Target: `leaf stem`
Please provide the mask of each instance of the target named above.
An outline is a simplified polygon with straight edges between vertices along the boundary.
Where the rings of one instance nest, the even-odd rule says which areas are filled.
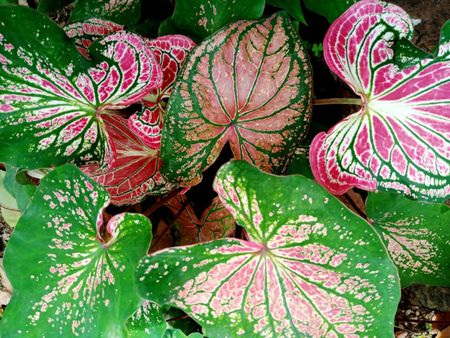
[[[342,104],[347,105],[362,105],[362,100],[359,98],[327,98],[323,99],[314,99],[312,103],[312,104],[317,106],[320,105],[338,105]]]

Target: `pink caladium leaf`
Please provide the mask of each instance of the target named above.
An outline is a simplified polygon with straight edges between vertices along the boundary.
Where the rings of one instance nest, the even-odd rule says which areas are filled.
[[[144,109],[140,112],[133,115],[129,118],[129,124],[131,129],[142,139],[144,143],[153,148],[159,148],[160,144],[163,117],[166,107],[166,101],[169,97],[177,75],[181,68],[187,55],[195,45],[191,39],[182,35],[170,35],[157,38],[154,40],[149,40],[148,43],[162,69],[163,75],[163,82],[161,86],[152,92],[143,99]]]
[[[167,182],[160,173],[161,161],[159,157],[159,151],[148,147],[130,130],[127,120],[119,116],[105,115],[103,121],[106,132],[113,143],[114,153],[114,160],[112,164],[109,168],[101,168],[97,165],[84,166],[82,170],[100,184],[105,187],[110,195],[112,203],[116,205],[124,205],[135,204],[139,202],[149,195],[158,195],[166,193],[173,189],[174,185]]]
[[[449,229],[450,221],[450,208],[444,204],[434,204],[411,200],[398,194],[386,193],[370,193],[366,203],[367,216],[385,244],[393,261],[398,269],[402,287],[406,287],[412,284],[420,284],[444,286],[450,287],[450,276],[449,272],[450,266],[450,233]]]
[[[387,337],[392,335],[392,326],[400,295],[400,289],[397,271],[375,230],[366,222],[354,214],[312,180],[298,175],[276,176],[265,173],[245,161],[233,161],[219,169],[214,185],[222,202],[248,234],[248,241],[230,238],[193,245],[165,249],[142,259],[137,268],[138,289],[143,297],[161,304],[170,304],[183,310],[202,325],[207,337],[353,337],[368,336]]]
[[[295,28],[286,13],[279,13],[260,21],[240,21],[229,25],[205,40],[189,54],[183,71],[178,78],[171,95],[165,120],[165,131],[162,136],[161,155],[164,164],[162,169],[169,181],[178,183],[182,186],[191,186],[201,181],[201,172],[210,166],[218,156],[224,145],[229,141],[234,157],[252,162],[267,171],[278,172],[284,170],[296,147],[306,132],[310,118],[311,74],[309,61]]]
[[[136,35],[122,31],[109,35],[98,41],[90,48],[91,61],[85,60],[69,41],[63,31],[48,18],[30,9],[19,6],[1,6],[0,11],[0,161],[24,168],[48,167],[70,161],[77,163],[101,161],[108,164],[111,157],[111,145],[108,141],[102,127],[102,116],[105,112],[126,107],[140,100],[155,88],[162,84],[162,72],[145,40]],[[9,27],[6,31],[2,27]]]
[[[123,30],[124,26],[113,22],[99,19],[95,18],[92,18],[85,21],[72,23],[65,26],[64,29],[68,37],[73,38],[77,49],[82,55],[88,59],[91,59],[88,53],[88,49],[94,41],[107,35]]]
[[[214,198],[211,204],[203,213],[199,220],[191,204],[188,200],[185,195],[178,195],[169,201],[167,205],[172,212],[175,219],[175,224],[178,228],[179,234],[179,245],[184,245],[204,242],[229,237],[233,235],[235,231],[235,223],[234,219],[228,210],[224,206],[218,197]]]
[[[327,133],[319,133],[311,143],[310,162],[315,178],[333,194],[341,194],[354,186],[368,191],[381,190],[395,191],[418,199],[444,201],[450,197],[450,75],[449,30],[445,30],[436,57],[418,57],[417,53],[410,54],[414,47],[393,49],[399,40],[406,41],[411,39],[413,31],[411,20],[403,10],[396,6],[373,0],[364,0],[355,4],[333,23],[326,35],[324,43],[324,56],[329,67],[361,97],[362,107],[360,111],[347,117],[336,125]]]
[[[24,211],[8,244],[4,259],[5,270],[14,288],[13,296],[1,320],[0,333],[1,337],[76,337],[126,337],[125,321],[138,307],[140,299],[135,289],[135,271],[138,260],[146,254],[151,238],[151,224],[145,216],[127,213],[114,216],[107,223],[105,232],[110,240],[106,241],[100,236],[103,221],[102,212],[109,202],[108,193],[73,165],[67,164],[53,170],[43,178],[31,202]]]

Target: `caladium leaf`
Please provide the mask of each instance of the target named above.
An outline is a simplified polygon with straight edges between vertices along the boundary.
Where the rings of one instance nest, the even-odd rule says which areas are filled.
[[[243,0],[235,0],[231,3],[225,0],[212,0],[208,1],[200,0],[178,0],[175,5],[175,9],[173,14],[168,23],[162,25],[159,31],[159,35],[173,34],[175,29],[185,34],[200,40],[210,35],[230,23],[242,19],[259,19],[263,13],[265,5],[265,0],[255,0],[251,1]]]
[[[145,106],[141,112],[132,115],[129,119],[129,126],[141,139],[145,144],[154,149],[159,149],[161,137],[163,119],[162,117],[166,107],[166,101],[169,97],[177,75],[187,55],[196,44],[190,38],[180,35],[170,35],[157,38],[158,39],[148,41],[149,46],[153,52],[157,61],[160,65],[163,73],[163,82],[161,86],[142,99]]]
[[[56,11],[60,10],[66,6],[74,1],[75,0],[39,0],[37,10],[41,12],[48,13],[56,12]]]
[[[138,261],[147,251],[151,237],[151,227],[147,218],[137,214],[120,214],[110,219],[106,227],[106,232],[109,239],[106,243],[100,236],[99,231],[103,221],[102,210],[109,203],[108,194],[93,181],[81,173],[79,169],[71,165],[67,164],[52,171],[42,180],[30,204],[24,212],[8,244],[4,260],[5,270],[14,288],[14,293],[1,322],[0,331],[1,337],[26,336],[64,337],[75,336],[96,337],[105,336],[116,337],[125,336],[125,323],[139,305],[139,298],[133,286],[135,279],[135,269]]]
[[[450,253],[449,249],[450,243],[450,234],[449,230],[450,220],[450,208],[443,204],[432,204],[410,200],[398,194],[386,193],[370,193],[366,203],[366,210],[369,220],[380,235],[399,271],[402,288],[412,284],[424,284],[446,286],[450,286]]]
[[[308,10],[312,11],[327,18],[327,20],[331,23],[339,17],[343,13],[352,5],[359,0],[302,0]]]
[[[310,150],[310,162],[315,178],[333,194],[342,194],[353,186],[370,191],[379,190],[396,191],[412,197],[426,200],[443,201],[450,197],[450,58],[448,43],[449,35],[441,39],[439,51],[435,58],[424,58],[408,67],[400,69],[391,46],[401,39],[410,40],[413,32],[411,20],[403,10],[396,6],[372,0],[359,1],[333,23],[326,35],[324,43],[324,56],[329,67],[361,97],[362,107],[360,111],[347,117],[336,125],[327,133],[319,133],[312,142]],[[411,61],[403,51],[404,62]]]
[[[100,184],[106,188],[110,195],[113,204],[118,205],[136,204],[149,195],[161,195],[173,189],[174,185],[167,182],[162,176],[160,172],[161,162],[158,151],[147,146],[130,130],[127,120],[121,117],[109,115],[103,118],[105,129],[114,146],[114,162],[109,168],[105,169],[101,168],[97,165],[84,166],[82,170]]]
[[[74,40],[76,47],[80,53],[88,59],[91,59],[88,53],[88,49],[93,42],[106,35],[123,30],[124,26],[113,22],[96,18],[92,18],[87,20],[79,22],[72,23],[67,25],[63,28],[69,38],[75,39]]]
[[[299,0],[266,0],[266,3],[272,6],[273,6],[284,9],[290,15],[296,20],[305,24],[307,24],[306,23],[301,6]]]
[[[305,134],[310,116],[311,78],[310,65],[305,51],[294,27],[285,13],[278,13],[271,17],[260,21],[242,21],[232,24],[205,40],[189,54],[183,71],[178,79],[171,95],[165,120],[165,131],[162,136],[161,155],[163,162],[163,171],[170,182],[176,182],[183,186],[193,185],[201,181],[201,172],[207,168],[215,161],[224,145],[229,142],[234,156],[254,163],[266,171],[279,172],[284,170],[297,145]]]
[[[178,195],[169,201],[166,205],[172,212],[175,219],[174,223],[178,226],[179,236],[179,245],[184,245],[210,241],[231,236],[235,233],[235,223],[234,219],[227,209],[223,205],[218,197],[214,198],[211,204],[203,213],[199,220],[192,206],[189,202],[185,195]]]
[[[160,304],[170,304],[185,311],[203,326],[208,337],[235,337],[239,336],[288,337],[309,336],[314,337],[373,336],[386,337],[392,335],[392,327],[400,292],[397,272],[376,232],[363,220],[354,214],[312,180],[299,176],[279,177],[264,173],[245,161],[233,161],[219,169],[214,186],[221,200],[248,234],[249,241],[234,239],[225,239],[189,246],[166,249],[142,259],[137,269],[138,285],[141,295]],[[171,293],[164,292],[167,287]]]
[[[164,315],[161,309],[157,304],[144,300],[135,313],[127,320],[128,338],[159,338],[163,337],[168,327],[166,320],[164,319]]]
[[[17,201],[17,205],[19,210],[24,210],[29,203],[36,189],[36,185],[32,182],[30,178],[25,171],[6,165],[6,173],[4,181],[4,184],[6,188]]]
[[[106,163],[110,162],[111,148],[101,127],[101,114],[112,109],[123,108],[139,100],[161,84],[161,69],[155,61],[153,54],[143,39],[136,35],[124,32],[120,32],[107,36],[93,45],[90,50],[93,62],[86,61],[69,41],[63,31],[44,15],[20,6],[1,6],[0,14],[0,160],[22,168],[48,167],[71,161],[77,163],[102,160]]]
[[[77,21],[81,21],[92,18],[97,18],[112,21],[124,25],[131,25],[137,23],[140,18],[141,12],[141,0],[98,0],[94,1],[88,0],[78,0],[75,7],[71,14],[70,20],[73,22]]]
[[[153,238],[149,252],[152,253],[175,245],[175,241],[171,231],[171,223],[170,223],[163,219],[161,219],[158,224],[156,231],[153,236]]]

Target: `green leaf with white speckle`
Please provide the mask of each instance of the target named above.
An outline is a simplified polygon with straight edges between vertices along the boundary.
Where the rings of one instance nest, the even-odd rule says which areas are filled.
[[[326,337],[372,336],[383,337],[391,336],[394,316],[397,308],[400,292],[397,272],[384,246],[371,226],[354,214],[312,180],[299,176],[280,177],[266,174],[244,161],[233,161],[219,169],[214,186],[222,202],[248,234],[248,241],[236,239],[223,239],[195,245],[166,249],[142,259],[137,269],[138,287],[142,296],[161,304],[168,304],[180,308],[202,325],[208,337]]]
[[[131,214],[122,214],[112,217],[106,226],[107,242],[100,237],[99,231],[103,221],[102,210],[109,202],[108,194],[73,165],[65,165],[50,172],[41,182],[32,200],[19,221],[6,250],[4,261],[5,270],[14,288],[13,296],[1,321],[0,337],[14,337],[20,335],[31,337],[122,337],[126,336],[125,321],[137,309],[140,299],[135,289],[135,269],[138,261],[147,251],[151,237],[151,227],[147,218],[141,215]]]
[[[444,286],[450,286],[450,208],[443,204],[433,204],[411,200],[398,194],[388,193],[370,193],[366,205],[366,211],[370,221],[379,233],[399,271],[402,288],[414,283]]]
[[[157,304],[147,301],[143,301],[136,312],[127,320],[128,338],[162,338],[168,327],[164,315],[161,309]]]
[[[104,0],[78,0],[70,18],[71,22],[77,21],[81,21],[92,18],[96,18],[115,22],[119,24],[130,25],[137,23],[139,21],[141,13],[141,5],[140,0],[122,0],[118,1]]]

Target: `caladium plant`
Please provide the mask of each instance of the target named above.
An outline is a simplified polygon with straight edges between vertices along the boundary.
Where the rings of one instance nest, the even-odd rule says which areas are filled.
[[[401,8],[375,0],[363,0],[354,5],[333,23],[325,36],[324,45],[324,57],[329,67],[361,97],[361,109],[338,123],[327,133],[319,133],[311,143],[310,160],[315,178],[332,193],[341,194],[354,187],[372,191],[376,189],[394,191],[416,198],[433,201],[444,201],[450,197],[450,38],[450,22],[444,27],[437,53],[433,56],[419,57],[413,46],[405,43],[393,49],[400,40],[407,41],[412,38],[413,30],[411,19]]]

